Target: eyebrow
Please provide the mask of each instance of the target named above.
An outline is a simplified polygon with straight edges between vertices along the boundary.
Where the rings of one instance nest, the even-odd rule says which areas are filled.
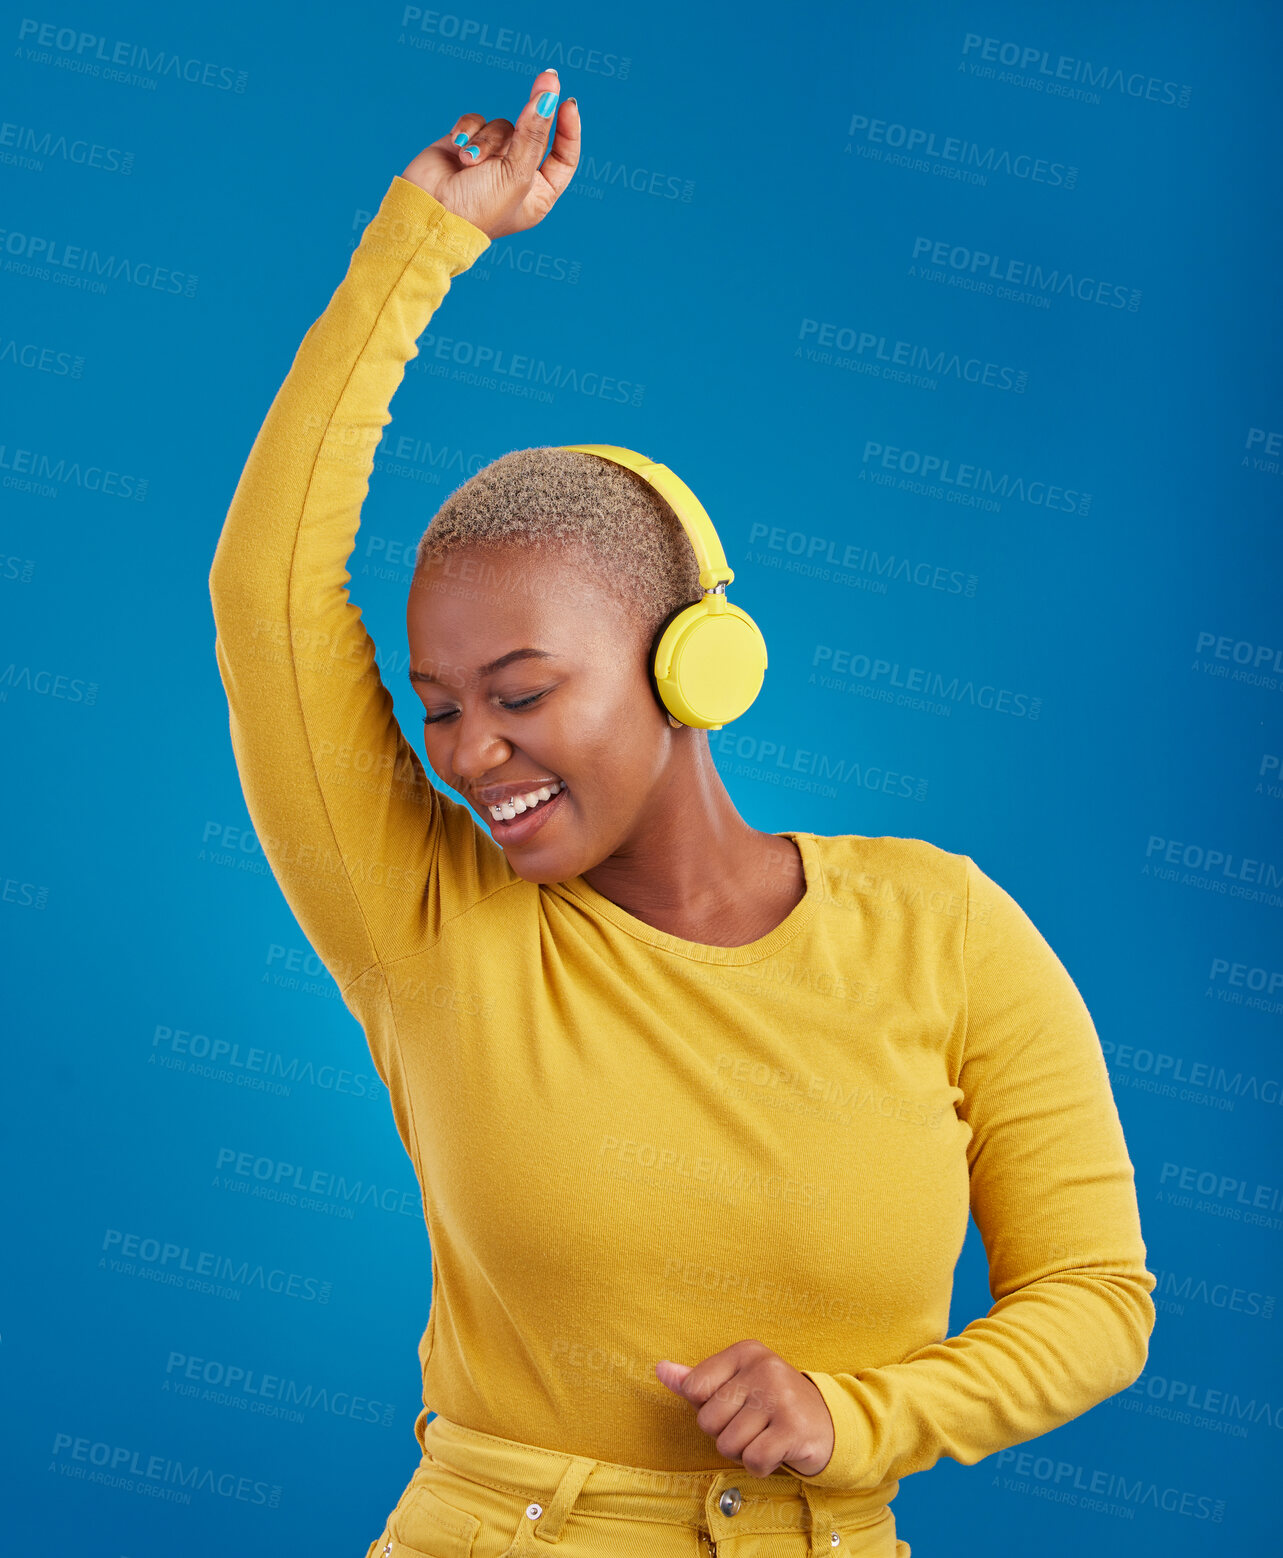
[[[479,668],[477,674],[480,678],[487,676],[518,660],[535,658],[540,659],[556,658],[552,653],[528,647],[513,650]],[[419,682],[440,684],[439,679],[433,676],[410,669],[409,678],[412,683]]]

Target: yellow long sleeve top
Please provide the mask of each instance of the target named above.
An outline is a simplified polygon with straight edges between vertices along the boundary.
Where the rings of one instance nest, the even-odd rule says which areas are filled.
[[[250,453],[219,542],[210,581],[232,740],[249,812],[278,884],[363,1029],[422,1189],[432,1262],[432,1302],[419,1349],[427,1411],[492,1434],[592,1457],[674,1471],[726,1469],[693,1408],[653,1376],[659,1357],[689,1364],[752,1336],[806,1373],[822,1393],[835,1425],[834,1452],[812,1485],[884,1491],[945,1455],[965,1464],[1050,1431],[1135,1381],[1144,1367],[1155,1313],[1131,1165],[1094,1024],[1070,975],[1023,910],[969,858],[914,838],[793,834],[805,865],[805,897],[771,933],[737,948],[691,943],[638,920],[578,878],[543,886],[522,880],[468,808],[435,789],[399,727],[346,571],[390,401],[448,287],[489,245],[485,234],[398,175],[321,317],[310,327]],[[947,1336],[952,1280],[971,1209],[985,1244],[993,1306],[954,1337]]]

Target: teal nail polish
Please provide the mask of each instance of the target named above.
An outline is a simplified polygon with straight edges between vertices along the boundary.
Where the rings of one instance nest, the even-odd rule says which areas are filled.
[[[475,161],[479,155],[479,148],[475,146],[470,146],[465,148],[465,154],[470,156]]]
[[[462,145],[466,143],[468,139],[468,136],[466,132],[458,132],[453,138],[455,145]]]
[[[546,118],[551,117],[559,96],[558,92],[549,91],[542,94],[536,104],[536,111],[539,116]]]

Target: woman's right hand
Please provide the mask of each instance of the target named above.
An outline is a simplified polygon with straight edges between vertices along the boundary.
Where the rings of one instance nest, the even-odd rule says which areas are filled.
[[[423,150],[401,175],[435,197],[444,206],[485,232],[491,239],[530,228],[544,218],[569,183],[579,161],[580,125],[577,102],[552,103],[553,115],[540,116],[535,106],[548,94],[560,93],[556,71],[544,70],[535,77],[534,86],[516,124],[502,118],[487,120],[479,113],[463,113],[449,132]],[[540,162],[554,123],[557,132],[542,168]],[[466,144],[456,143],[459,135],[466,137]]]

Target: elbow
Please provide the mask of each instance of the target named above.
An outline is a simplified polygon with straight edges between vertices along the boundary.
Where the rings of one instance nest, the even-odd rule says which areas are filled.
[[[220,628],[230,604],[234,571],[229,566],[224,541],[220,539],[208,575],[208,588],[216,626]]]
[[[223,658],[234,653],[239,639],[238,624],[244,620],[244,602],[238,602],[235,595],[211,572],[209,590],[215,634],[216,652]]]
[[[252,556],[230,547],[225,534],[216,550],[208,576],[208,587],[217,639],[231,646],[247,638],[252,641],[260,640],[268,629],[267,624],[283,619],[284,612],[270,581]]]
[[[1134,1343],[1136,1358],[1134,1374],[1128,1384],[1134,1383],[1143,1371],[1148,1361],[1150,1342],[1156,1321],[1156,1307],[1151,1296],[1156,1284],[1156,1276],[1146,1271],[1143,1279],[1136,1285],[1134,1300],[1136,1314]]]
[[[221,626],[221,619],[243,607],[246,584],[253,576],[252,571],[245,566],[245,559],[237,556],[225,528],[216,548],[208,575],[208,587],[216,623]]]
[[[1110,1284],[1113,1306],[1118,1317],[1117,1346],[1101,1356],[1106,1365],[1101,1400],[1105,1399],[1131,1387],[1140,1377],[1148,1362],[1150,1343],[1156,1320],[1156,1307],[1151,1296],[1156,1284],[1156,1277],[1145,1270],[1141,1276],[1117,1277]]]

